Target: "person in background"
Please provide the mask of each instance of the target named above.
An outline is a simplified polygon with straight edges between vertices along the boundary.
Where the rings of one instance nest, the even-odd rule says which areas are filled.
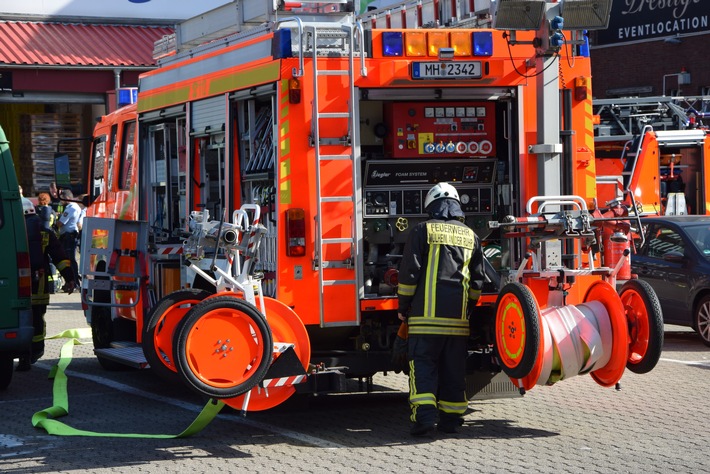
[[[74,200],[73,192],[67,189],[63,189],[60,194],[64,208],[64,212],[60,216],[57,222],[59,230],[59,239],[64,250],[65,255],[69,259],[74,275],[79,275],[76,259],[76,253],[78,233],[78,224],[81,213],[80,207]]]
[[[44,229],[56,234],[55,228],[56,220],[56,216],[51,206],[51,198],[48,192],[43,192],[38,195],[38,204],[36,207],[37,214],[42,221]],[[57,270],[54,264],[50,260],[49,288],[48,293],[53,294],[59,291],[60,274]]]
[[[55,215],[53,210],[51,206],[51,198],[49,194],[45,192],[43,192],[38,195],[38,204],[36,208],[37,214],[43,222],[44,226],[47,230],[53,230],[53,226],[55,222]]]
[[[444,433],[454,433],[463,423],[463,416],[468,406],[465,391],[465,370],[469,329],[469,311],[475,305],[483,286],[483,255],[479,240],[473,231],[463,222],[464,216],[456,189],[448,183],[438,183],[427,194],[423,204],[430,219],[413,226],[406,242],[399,268],[398,303],[398,318],[408,323],[408,351],[410,386],[409,402],[412,412],[410,419],[414,424],[410,431],[413,436],[425,436],[435,428]]]
[[[20,358],[16,371],[27,371],[44,354],[45,322],[45,315],[49,300],[48,285],[50,257],[54,262],[66,281],[64,291],[71,294],[76,286],[74,273],[59,241],[53,231],[46,229],[37,214],[33,204],[28,198],[22,198],[23,211],[25,216],[25,223],[27,230],[32,278],[32,293],[31,300],[33,316],[33,327],[34,331],[30,353]]]
[[[49,186],[49,191],[51,202],[51,206],[54,211],[57,215],[61,215],[64,211],[64,207],[62,203],[59,190],[57,187],[55,182],[51,182]]]

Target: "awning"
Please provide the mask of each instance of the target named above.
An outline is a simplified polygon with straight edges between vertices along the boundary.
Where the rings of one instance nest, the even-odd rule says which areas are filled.
[[[145,68],[155,67],[155,62],[152,57],[154,41],[173,33],[172,28],[149,26],[104,25],[38,22],[0,21],[0,66],[88,67],[93,68],[100,67]]]

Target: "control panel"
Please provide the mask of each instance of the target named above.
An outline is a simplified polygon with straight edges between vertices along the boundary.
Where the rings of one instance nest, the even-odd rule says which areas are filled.
[[[456,187],[459,194],[462,209],[465,214],[490,214],[494,206],[493,186],[495,178],[495,159],[477,159],[464,162],[460,161],[419,160],[412,162],[393,160],[373,161],[367,163],[364,184],[364,217],[417,216],[425,216],[424,199],[430,188],[438,182],[448,182]]]
[[[474,102],[437,102],[391,103],[385,105],[385,115],[392,128],[385,138],[385,151],[389,158],[436,158],[491,157],[495,156],[495,136],[494,103],[485,101]]]

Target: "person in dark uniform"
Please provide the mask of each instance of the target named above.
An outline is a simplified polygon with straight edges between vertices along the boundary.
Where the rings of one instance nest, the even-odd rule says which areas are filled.
[[[467,404],[465,393],[465,368],[469,330],[468,314],[480,295],[483,284],[483,255],[479,240],[473,231],[463,223],[464,216],[456,189],[448,183],[438,183],[428,193],[423,204],[430,219],[414,226],[407,239],[399,269],[398,304],[399,319],[408,322],[408,351],[410,386],[409,402],[411,407],[412,435],[421,436],[428,434],[436,427],[440,432],[453,433],[462,423]]]
[[[45,322],[44,318],[49,300],[49,295],[48,291],[50,270],[49,264],[51,259],[66,281],[64,291],[71,293],[75,287],[75,277],[69,261],[66,257],[59,241],[53,231],[44,228],[42,220],[36,213],[35,207],[29,199],[23,198],[22,201],[26,224],[32,276],[32,292],[31,301],[32,305],[34,334],[30,354],[21,357],[17,367],[17,371],[25,371],[44,354]]]

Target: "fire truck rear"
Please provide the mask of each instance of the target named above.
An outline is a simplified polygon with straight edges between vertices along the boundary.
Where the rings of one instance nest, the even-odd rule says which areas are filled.
[[[633,213],[597,209],[590,67],[583,30],[606,26],[609,11],[599,4],[527,2],[525,16],[514,12],[520,3],[500,1],[491,18],[464,1],[410,1],[357,16],[348,2],[289,3],[237,0],[177,26],[176,34],[155,44],[159,68],[141,77],[137,103],[104,117],[96,127],[89,181],[92,202],[84,228],[82,250],[83,297],[99,361],[109,369],[121,364],[149,366],[163,377],[179,379],[197,391],[241,409],[260,410],[275,406],[296,392],[342,391],[344,378],[370,379],[376,373],[394,370],[391,354],[400,326],[397,316],[397,268],[410,227],[427,218],[422,199],[431,185],[446,181],[457,187],[467,223],[483,241],[488,276],[484,293],[472,318],[467,387],[470,398],[510,394],[589,372],[603,387],[616,385],[626,367],[642,374],[656,366],[662,343],[661,315],[653,291],[634,279],[617,294],[613,283],[625,259],[606,266],[601,246],[628,241],[638,226]]]

